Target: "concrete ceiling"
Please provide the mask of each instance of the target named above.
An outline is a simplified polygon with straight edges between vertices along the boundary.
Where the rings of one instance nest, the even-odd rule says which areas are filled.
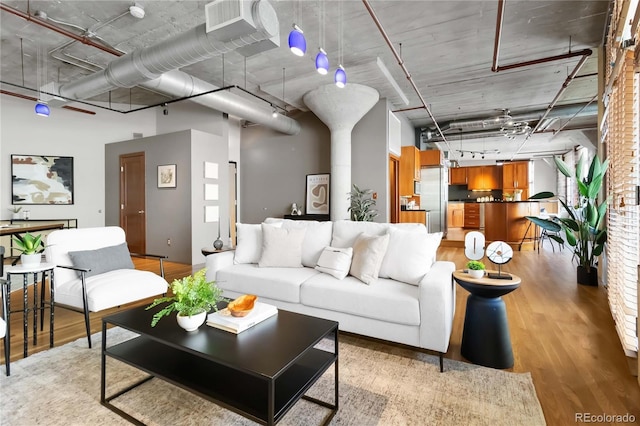
[[[412,1],[370,0],[370,4],[440,126],[446,129],[448,122],[494,118],[506,109],[514,116],[536,116],[525,121],[533,128],[580,59],[576,57],[498,72],[491,72],[499,1]],[[307,109],[302,101],[303,94],[321,85],[332,82],[341,41],[343,46],[343,62],[349,82],[372,86],[398,110],[418,129],[435,126],[425,109],[416,109],[421,103],[362,1],[346,0],[342,2],[343,40],[339,33],[340,9],[338,1],[325,1],[324,14],[320,16],[319,1],[272,1],[281,29],[280,47],[246,58],[235,52],[185,67],[181,70],[217,86],[236,84],[290,111]],[[597,95],[597,47],[602,43],[610,1],[524,1],[506,0],[499,56],[501,66],[589,49],[593,51],[573,82],[558,100],[557,106],[575,105],[579,109]],[[144,19],[136,19],[127,13],[132,1],[80,1],[76,0],[30,1],[1,0],[1,4],[33,14],[41,10],[57,25],[128,53],[205,23],[204,8],[208,1],[140,1],[146,12]],[[3,90],[34,97],[37,93],[17,87],[36,88],[40,69],[40,81],[67,83],[104,67],[114,56],[66,37],[2,10],[0,14],[1,39],[0,76]],[[460,159],[458,150],[479,151],[500,150],[499,154],[485,154],[485,160],[530,158],[570,150],[573,146],[595,144],[597,116],[592,107],[589,113],[571,120],[563,131],[554,134],[553,130],[565,125],[572,115],[556,118],[546,132],[507,138],[502,136],[460,138],[460,132],[445,132],[448,143],[428,143],[421,147],[451,148],[450,159]],[[136,86],[132,89],[118,89],[73,106],[92,111],[92,103],[107,102],[135,105],[152,105],[172,100],[164,96]],[[287,49],[287,36],[294,21],[304,29],[308,48],[305,57],[296,57]],[[331,62],[330,75],[320,76],[313,67],[322,25],[325,33],[324,47]],[[46,52],[42,61],[47,67],[38,67],[36,62],[38,45]]]

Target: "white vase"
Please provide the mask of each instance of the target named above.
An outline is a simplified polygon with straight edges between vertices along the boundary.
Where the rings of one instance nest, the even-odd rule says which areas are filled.
[[[203,311],[203,312],[190,316],[183,316],[178,313],[177,318],[178,325],[187,331],[194,331],[198,329],[205,321],[207,313]]]
[[[26,254],[22,254],[21,257],[21,264],[25,267],[37,267],[41,262],[41,256],[40,252],[35,254],[28,255]]]
[[[479,279],[483,277],[485,272],[484,270],[471,270],[471,269],[467,272],[474,278]]]

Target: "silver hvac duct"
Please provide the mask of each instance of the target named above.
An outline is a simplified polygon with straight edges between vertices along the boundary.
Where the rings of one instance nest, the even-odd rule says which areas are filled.
[[[254,123],[261,124],[286,134],[295,135],[301,130],[298,122],[281,114],[273,117],[273,109],[266,106],[262,107],[253,102],[249,102],[241,96],[223,91],[192,98],[189,101],[248,120]],[[166,73],[156,79],[142,83],[140,86],[157,91],[171,94],[178,97],[186,97],[218,89],[215,86],[181,71],[175,70]]]
[[[252,22],[254,30],[248,34],[243,24],[244,33],[235,36],[230,40],[219,40],[224,31],[207,32],[207,23],[202,24],[190,30],[149,47],[143,48],[118,58],[108,64],[105,69],[60,87],[59,92],[63,97],[74,99],[86,99],[119,87],[126,88],[140,85],[160,91],[170,96],[183,97],[216,89],[216,87],[180,71],[176,71],[165,77],[166,73],[235,50],[242,50],[254,53],[263,45],[265,40],[276,39],[279,34],[279,22],[275,11],[267,0],[254,0],[249,9],[251,15],[244,18]],[[254,103],[228,92],[205,95],[191,100],[217,110],[290,134],[299,133],[300,126],[296,121],[285,116],[271,117],[272,109],[266,115],[263,110]],[[230,19],[228,25],[233,26],[237,20]]]
[[[224,42],[216,39],[217,32],[206,33],[206,22],[183,33],[148,47],[134,51],[110,62],[105,69],[60,87],[60,94],[67,98],[86,99],[119,87],[130,88],[142,82],[155,79],[166,72],[188,66],[237,49],[275,36],[279,30],[279,23],[274,8],[265,0],[256,0],[251,7],[251,16],[255,24],[255,31]]]

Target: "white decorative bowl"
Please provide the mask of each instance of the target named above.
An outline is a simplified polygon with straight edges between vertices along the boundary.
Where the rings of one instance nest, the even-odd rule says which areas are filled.
[[[206,318],[207,312],[202,312],[192,316],[183,316],[178,313],[177,318],[178,325],[187,331],[195,331],[205,322]]]

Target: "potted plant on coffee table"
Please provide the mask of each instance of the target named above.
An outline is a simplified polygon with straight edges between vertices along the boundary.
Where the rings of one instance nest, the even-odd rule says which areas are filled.
[[[41,252],[43,251],[44,247],[41,234],[35,236],[27,232],[22,235],[18,234],[13,237],[13,241],[15,245],[14,248],[21,252],[21,262],[24,267],[33,267],[39,265],[41,262]]]
[[[174,312],[177,312],[177,320],[179,325],[187,331],[194,331],[204,323],[207,314],[212,308],[217,309],[216,305],[222,298],[222,290],[212,281],[207,281],[206,276],[206,269],[202,269],[193,275],[174,280],[170,286],[173,296],[169,296],[155,299],[146,309],[151,309],[160,304],[169,303],[154,315],[151,324],[154,328],[160,319]]]
[[[564,231],[566,242],[572,247],[574,255],[578,262],[577,271],[577,282],[580,284],[597,286],[597,259],[603,251],[607,238],[607,231],[605,225],[605,217],[608,203],[606,199],[602,203],[598,202],[598,196],[602,187],[603,179],[608,167],[608,159],[601,163],[597,155],[592,160],[587,176],[582,176],[583,156],[579,160],[573,174],[566,164],[559,158],[554,158],[557,167],[564,176],[575,179],[579,194],[578,202],[573,208],[563,200],[559,200],[569,217],[558,217],[556,221],[527,215],[527,219],[546,230],[552,232]],[[542,192],[534,195],[529,199],[544,199],[554,197],[552,192]],[[548,236],[560,244],[564,244],[565,240],[555,234]]]

